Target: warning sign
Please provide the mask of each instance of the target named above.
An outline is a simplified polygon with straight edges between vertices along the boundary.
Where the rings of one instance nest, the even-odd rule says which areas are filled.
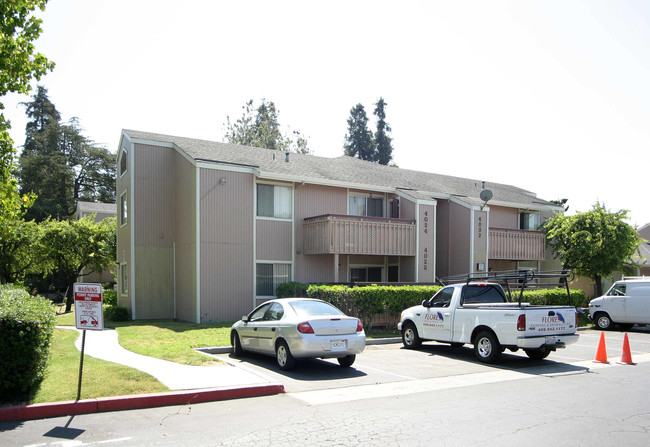
[[[101,284],[87,283],[75,283],[73,288],[77,329],[98,330],[103,330],[103,307],[102,288]]]

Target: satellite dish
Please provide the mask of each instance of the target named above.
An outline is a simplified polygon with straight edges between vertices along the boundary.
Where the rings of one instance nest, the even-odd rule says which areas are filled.
[[[486,204],[493,196],[493,194],[491,190],[485,189],[481,191],[480,195],[480,199],[484,201]]]

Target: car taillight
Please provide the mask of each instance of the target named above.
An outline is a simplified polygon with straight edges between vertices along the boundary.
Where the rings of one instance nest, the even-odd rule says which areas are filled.
[[[313,328],[311,326],[308,322],[306,322],[298,324],[297,328],[298,332],[305,334],[313,334],[314,332]]]
[[[362,320],[358,320],[357,328],[356,331],[358,332],[363,331],[363,325],[361,321]]]
[[[575,315],[575,328],[578,328],[579,322],[578,323],[579,317],[578,312],[576,312]]]
[[[526,318],[525,314],[520,314],[522,315],[519,315],[517,323],[517,330],[520,331],[525,331],[526,322]]]

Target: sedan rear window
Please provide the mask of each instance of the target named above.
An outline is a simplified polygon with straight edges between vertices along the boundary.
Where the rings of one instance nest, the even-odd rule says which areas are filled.
[[[299,317],[305,317],[327,315],[346,315],[335,307],[328,303],[320,301],[314,301],[307,300],[303,301],[296,301],[289,303]]]

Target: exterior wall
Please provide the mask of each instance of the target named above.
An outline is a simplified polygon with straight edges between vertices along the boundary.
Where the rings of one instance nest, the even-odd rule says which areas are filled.
[[[174,185],[172,198],[174,210],[173,214],[174,236],[173,248],[174,262],[174,287],[175,307],[173,317],[185,321],[196,321],[197,312],[196,307],[197,277],[196,250],[196,214],[196,182],[197,168],[175,150],[173,157],[174,171],[173,181]]]
[[[470,238],[471,224],[470,220],[471,210],[461,205],[451,202],[449,203],[450,208],[449,213],[450,218],[449,235],[449,274],[452,275],[468,273],[470,270],[470,256],[471,242]]]
[[[285,261],[292,261],[292,226],[291,222],[257,219],[256,224],[256,260]]]
[[[304,234],[303,223],[305,218],[326,214],[347,214],[347,191],[343,188],[339,188],[305,184],[296,184],[294,191],[294,225],[295,251],[294,280],[301,282],[333,282],[335,278],[334,271],[334,255],[305,255],[303,243]],[[347,281],[347,267],[344,260],[345,256],[339,256],[339,282]]]
[[[131,220],[127,219],[127,225],[121,225],[120,220],[120,205],[122,194],[127,193],[127,210],[131,210],[132,206],[130,196],[131,191],[130,184],[133,167],[128,163],[126,172],[121,176],[118,165],[116,185],[117,209],[117,254],[118,270],[116,275],[118,284],[118,304],[127,308],[131,313],[132,308],[130,299],[131,293],[129,289],[126,294],[123,291],[125,286],[122,282],[121,270],[125,265],[128,272],[126,288],[130,288],[131,279],[131,270],[132,264],[130,247],[131,241],[130,229],[132,224]],[[118,159],[124,148],[128,151],[128,160],[132,159],[132,150],[127,139],[123,137],[118,153]]]
[[[426,205],[420,204],[418,208],[418,240],[417,255],[418,259],[417,266],[418,274],[417,278],[418,282],[435,282],[435,239],[436,229],[435,224],[436,210],[436,206],[432,205]]]
[[[473,265],[472,267],[474,272],[486,272],[488,268],[488,211],[473,210],[474,217],[473,244]]]
[[[515,208],[509,208],[490,205],[489,217],[490,221],[490,228],[513,229],[519,229],[519,210]]]
[[[402,197],[400,199],[400,219],[416,219],[416,208],[415,203]]]
[[[448,200],[437,200],[436,223],[436,276],[440,278],[451,275],[449,274],[450,268],[449,264],[450,260],[450,235],[450,204]]]
[[[254,259],[253,255],[254,205],[254,194],[255,184],[253,174],[209,169],[200,169],[200,231],[201,235],[200,256],[200,305],[201,309],[200,322],[223,321],[235,320],[250,311],[254,304]],[[220,180],[225,178],[225,183]]]
[[[134,227],[134,246],[136,273],[133,283],[135,295],[135,319],[159,319],[174,318],[174,277],[173,240],[174,230],[173,195],[174,151],[169,148],[136,144],[133,149],[134,201],[130,209],[131,223]]]

